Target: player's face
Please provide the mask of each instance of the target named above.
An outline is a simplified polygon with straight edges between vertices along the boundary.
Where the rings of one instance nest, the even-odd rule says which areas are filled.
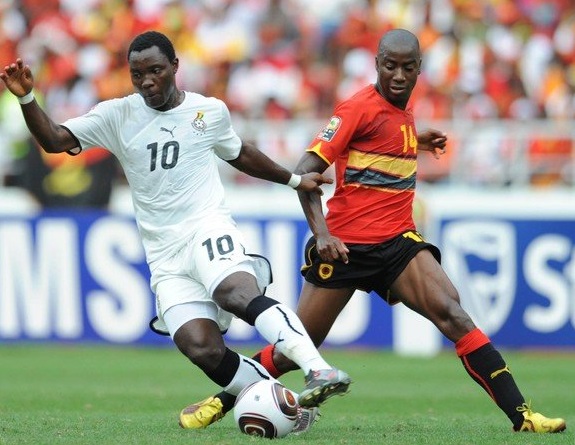
[[[377,55],[375,59],[377,74],[377,88],[380,94],[389,102],[398,108],[405,109],[417,80],[420,70],[421,59],[419,53],[416,49],[412,48],[401,49],[385,48],[383,52]]]
[[[178,58],[172,62],[161,52],[157,46],[152,47],[141,51],[133,51],[129,57],[129,64],[132,83],[135,89],[144,99],[147,106],[160,111],[165,111],[171,109],[177,102],[178,93],[175,81],[175,75],[178,65]]]

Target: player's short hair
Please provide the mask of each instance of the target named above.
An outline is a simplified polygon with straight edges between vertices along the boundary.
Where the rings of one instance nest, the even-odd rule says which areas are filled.
[[[161,53],[167,57],[170,62],[173,62],[176,58],[176,56],[173,44],[167,36],[157,31],[147,31],[135,37],[129,47],[127,55],[128,59],[133,51],[139,52],[157,45]]]
[[[418,54],[420,51],[419,40],[413,33],[407,30],[403,29],[393,29],[386,32],[381,38],[378,45],[378,54],[384,54],[387,48],[395,48],[398,46],[411,46]]]

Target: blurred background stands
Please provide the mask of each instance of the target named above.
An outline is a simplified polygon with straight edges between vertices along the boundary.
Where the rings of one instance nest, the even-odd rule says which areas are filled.
[[[568,0],[495,0],[480,2],[461,0],[313,0],[83,0],[1,0],[0,5],[0,52],[4,65],[21,56],[35,73],[39,97],[57,122],[86,111],[99,101],[132,93],[125,50],[135,35],[151,28],[165,33],[174,41],[181,66],[177,77],[182,88],[223,99],[229,105],[236,128],[242,137],[255,140],[260,148],[280,163],[293,168],[305,146],[327,121],[335,104],[375,79],[374,58],[379,38],[388,28],[408,28],[419,36],[423,52],[423,68],[413,99],[419,127],[432,126],[446,131],[450,137],[449,154],[439,161],[422,156],[419,179],[429,183],[478,185],[488,187],[570,187],[574,185],[575,160],[573,120],[575,113],[575,2]],[[123,179],[112,158],[104,150],[71,158],[65,155],[46,158],[31,140],[19,113],[17,101],[5,91],[0,91],[0,175],[3,185],[25,188],[44,206],[92,206],[105,208],[114,187],[121,187]],[[222,164],[225,182],[242,185],[273,186],[244,176]]]

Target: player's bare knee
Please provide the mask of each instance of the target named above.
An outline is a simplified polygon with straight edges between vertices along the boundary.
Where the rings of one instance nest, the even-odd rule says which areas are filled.
[[[210,369],[220,363],[225,353],[226,348],[219,332],[211,329],[194,329],[184,326],[176,331],[174,338],[174,342],[182,354],[186,356],[191,362],[203,369]]]
[[[242,281],[225,279],[215,290],[213,296],[214,301],[223,309],[241,318],[245,315],[245,310],[250,302],[261,293],[254,282],[250,281]]]
[[[224,356],[225,352],[225,346],[203,345],[192,345],[194,344],[185,346],[185,350],[182,351],[190,361],[200,368],[205,371],[210,371],[216,368]]]
[[[234,294],[226,295],[222,295],[218,298],[214,298],[218,305],[224,310],[233,314],[241,319],[245,319],[246,310],[249,304],[253,299],[260,294],[255,289],[251,295],[240,292]]]

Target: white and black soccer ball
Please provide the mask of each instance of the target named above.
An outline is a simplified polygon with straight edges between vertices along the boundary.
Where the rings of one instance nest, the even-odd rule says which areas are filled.
[[[237,424],[242,433],[271,439],[284,437],[291,432],[295,425],[298,411],[297,395],[276,380],[261,380],[243,389],[237,397],[234,409],[234,417]]]

